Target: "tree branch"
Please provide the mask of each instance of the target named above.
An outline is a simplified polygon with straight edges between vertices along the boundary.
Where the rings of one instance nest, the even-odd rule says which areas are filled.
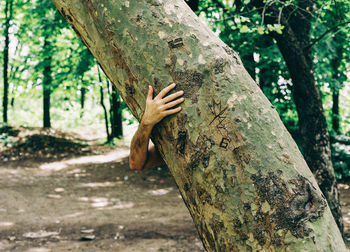
[[[326,31],[320,36],[312,41],[310,44],[303,48],[304,50],[309,49],[323,38],[329,33],[340,26],[347,24],[349,24],[350,22],[350,21],[346,21],[348,22],[343,22],[336,25],[330,28]]]

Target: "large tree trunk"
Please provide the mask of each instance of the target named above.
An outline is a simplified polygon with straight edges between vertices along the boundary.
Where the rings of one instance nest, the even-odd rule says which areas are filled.
[[[9,81],[8,76],[9,54],[9,46],[10,40],[9,36],[10,22],[12,20],[13,8],[13,0],[6,0],[5,7],[5,26],[4,30],[5,42],[3,54],[3,81],[4,85],[3,102],[3,122],[6,123],[8,122],[8,99]]]
[[[137,119],[141,119],[149,85],[153,85],[156,93],[173,81],[177,83],[177,90],[184,90],[185,101],[179,114],[166,118],[154,128],[152,137],[174,177],[184,200],[191,214],[205,248],[209,251],[346,251],[345,245],[327,204],[312,174],[293,140],[281,122],[277,113],[244,68],[237,54],[214,35],[196,16],[182,0],[165,1],[161,0],[106,1],[82,0],[71,1],[53,0],[57,8],[70,23],[97,59]]]
[[[274,33],[271,34],[275,39],[288,68],[293,84],[292,89],[292,93],[298,114],[300,135],[301,135],[303,151],[306,162],[316,178],[317,182],[326,198],[339,228],[342,233],[344,227],[342,217],[341,208],[335,175],[331,159],[330,139],[326,121],[323,111],[322,101],[315,80],[311,49],[310,44],[310,29],[312,14],[313,0],[300,0],[296,1],[297,7],[291,5],[281,10],[274,4],[267,6],[263,0],[254,0],[253,2],[261,11],[265,8],[265,17],[266,22],[275,23],[280,22],[284,27],[282,34]]]

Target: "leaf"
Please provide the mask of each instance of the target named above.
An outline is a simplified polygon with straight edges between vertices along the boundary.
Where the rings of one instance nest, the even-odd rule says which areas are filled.
[[[245,33],[249,32],[249,27],[247,25],[243,25],[240,29],[241,34],[242,33]]]
[[[259,26],[257,29],[258,33],[261,35],[263,35],[265,33],[265,29],[264,26]]]
[[[280,24],[275,24],[274,27],[275,31],[279,34],[282,34],[282,29],[283,31],[284,26]]]

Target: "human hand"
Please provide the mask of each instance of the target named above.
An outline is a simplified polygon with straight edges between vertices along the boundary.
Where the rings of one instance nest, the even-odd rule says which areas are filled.
[[[166,96],[166,94],[175,88],[176,84],[172,83],[161,91],[153,100],[153,89],[151,85],[149,88],[148,95],[146,101],[146,107],[141,122],[145,125],[152,127],[159,122],[165,117],[172,114],[179,112],[182,108],[180,107],[172,108],[184,101],[184,97],[178,98],[184,94],[182,90],[170,95]]]

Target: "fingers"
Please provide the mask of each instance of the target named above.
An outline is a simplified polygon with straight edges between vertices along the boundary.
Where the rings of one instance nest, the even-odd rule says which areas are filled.
[[[149,85],[149,89],[148,93],[147,98],[148,99],[152,100],[153,98],[153,87]]]
[[[176,100],[175,100],[164,105],[165,109],[167,109],[171,108],[184,101],[184,98],[180,98]]]
[[[184,94],[184,91],[179,91],[175,93],[168,96],[163,99],[163,102],[166,103],[167,103]]]
[[[182,108],[180,107],[178,107],[176,108],[164,111],[164,115],[166,116],[174,114],[180,111],[181,111]]]
[[[156,98],[161,99],[171,90],[174,88],[175,88],[176,84],[174,83],[171,84],[162,90],[160,92],[156,97]]]

